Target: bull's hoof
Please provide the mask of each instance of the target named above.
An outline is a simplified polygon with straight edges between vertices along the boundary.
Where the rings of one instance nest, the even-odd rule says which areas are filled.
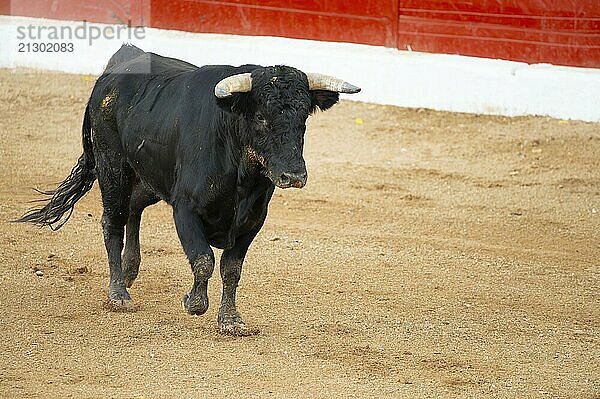
[[[247,327],[243,320],[241,319],[240,315],[236,312],[232,314],[227,314],[220,311],[218,319],[218,329],[220,333],[224,335],[235,336],[248,336],[257,335],[261,332],[256,328],[251,328]]]
[[[117,312],[133,312],[137,310],[129,294],[125,288],[120,284],[115,284],[110,286],[109,285],[108,299],[104,306],[110,311]]]
[[[131,299],[113,299],[109,298],[105,303],[105,307],[108,311],[122,313],[135,312],[137,308]]]
[[[139,271],[140,259],[141,258],[129,256],[128,257],[126,253],[123,257],[123,272],[125,287],[130,288],[138,276]]]
[[[126,287],[130,289],[134,282],[137,277],[137,272],[134,276],[134,274],[128,275],[126,274],[124,278],[124,282]]]
[[[261,332],[256,328],[249,328],[243,323],[236,323],[234,324],[219,324],[219,333],[226,335],[240,337],[257,335]]]
[[[205,313],[208,309],[209,304],[208,302],[208,298],[206,294],[199,294],[193,297],[188,293],[183,296],[182,305],[186,312],[192,315],[201,315]]]

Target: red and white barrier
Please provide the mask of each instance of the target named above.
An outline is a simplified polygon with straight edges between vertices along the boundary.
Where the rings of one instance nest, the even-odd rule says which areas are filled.
[[[35,26],[81,28],[81,22],[10,16],[0,16],[0,36],[7,39],[0,48],[0,67],[28,67],[76,73],[100,74],[110,55],[127,40],[145,50],[189,61],[197,65],[258,63],[263,65],[284,64],[297,67],[303,70],[333,74],[363,88],[362,92],[350,99],[376,103],[412,107],[423,107],[441,110],[502,115],[546,115],[559,118],[600,122],[600,69],[558,66],[462,56],[424,53],[358,44],[329,42],[273,37],[196,33],[150,28],[144,28],[144,37],[121,40],[104,36],[94,39],[91,46],[88,38],[72,38],[74,52],[18,52],[20,27]],[[117,31],[121,25],[86,23],[87,28]]]

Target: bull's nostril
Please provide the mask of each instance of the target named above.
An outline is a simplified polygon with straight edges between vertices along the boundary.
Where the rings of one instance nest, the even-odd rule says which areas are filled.
[[[290,175],[286,173],[284,173],[280,176],[280,180],[282,184],[289,184],[290,180]]]

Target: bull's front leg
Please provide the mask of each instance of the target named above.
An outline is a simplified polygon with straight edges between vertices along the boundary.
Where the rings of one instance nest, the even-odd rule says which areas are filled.
[[[202,315],[207,311],[209,303],[207,293],[208,281],[212,274],[214,269],[214,255],[212,250],[206,240],[204,235],[203,226],[198,215],[188,206],[179,204],[174,207],[174,218],[177,232],[186,255],[190,263],[194,278],[193,286],[189,293],[183,296],[183,306],[188,313],[194,315]]]
[[[236,308],[236,291],[240,280],[243,262],[249,246],[256,235],[259,229],[237,238],[235,245],[231,248],[224,251],[221,257],[220,266],[220,272],[223,284],[222,298],[217,320],[219,331],[224,334],[239,336],[246,336],[258,333],[258,330],[248,328]]]

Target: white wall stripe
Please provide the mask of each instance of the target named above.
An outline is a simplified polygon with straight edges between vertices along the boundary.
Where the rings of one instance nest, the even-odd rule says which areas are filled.
[[[451,111],[513,116],[520,115],[544,115],[560,118],[600,122],[600,69],[566,67],[543,64],[535,64],[452,55],[432,54],[403,51],[374,46],[269,37],[256,37],[214,34],[203,34],[145,28],[145,39],[130,41],[144,50],[182,59],[198,65],[255,63],[264,65],[285,64],[307,71],[333,74],[363,88],[360,94],[345,97],[352,100],[409,107],[421,107]],[[66,40],[74,44],[74,53],[17,53],[19,43],[33,41],[17,39],[17,26],[68,26],[74,29],[82,23],[35,18],[0,16],[0,67],[24,67],[87,74],[100,74],[112,53],[118,49],[124,40],[96,39],[90,47],[87,39]],[[87,24],[101,29],[112,25],[98,24]]]

